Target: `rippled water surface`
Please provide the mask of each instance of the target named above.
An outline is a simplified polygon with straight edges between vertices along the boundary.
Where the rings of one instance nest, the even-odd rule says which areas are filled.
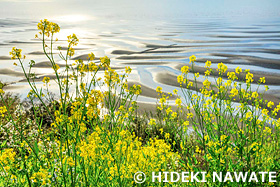
[[[268,82],[271,86],[270,94],[279,98],[280,72],[280,21],[278,13],[266,15],[256,11],[256,15],[252,15],[252,11],[246,14],[246,7],[240,10],[236,6],[232,15],[222,14],[217,14],[218,10],[211,12],[211,6],[207,10],[207,5],[204,9],[208,11],[200,16],[200,12],[182,13],[183,10],[189,11],[189,6],[178,0],[172,4],[163,1],[162,6],[153,3],[149,8],[138,2],[145,7],[138,7],[127,1],[121,5],[114,5],[119,10],[114,12],[113,6],[105,5],[96,8],[96,14],[89,12],[89,8],[84,11],[80,10],[79,14],[69,12],[63,16],[49,13],[42,14],[43,18],[48,18],[61,26],[61,31],[57,36],[59,40],[56,44],[66,47],[66,36],[75,32],[81,41],[76,48],[74,59],[79,58],[86,59],[88,53],[93,52],[98,58],[106,55],[111,58],[112,67],[118,67],[121,72],[123,67],[129,66],[133,69],[130,81],[141,84],[145,91],[139,99],[143,101],[153,101],[156,96],[153,92],[157,86],[162,86],[165,91],[172,91],[176,86],[174,77],[179,74],[181,65],[188,64],[189,55],[196,55],[198,59],[196,64],[203,68],[205,60],[212,60],[212,66],[216,67],[218,62],[222,62],[232,69],[238,66],[244,69],[248,69],[260,75],[268,76]],[[10,60],[8,54],[12,47],[22,48],[27,57],[25,61],[27,67],[28,60],[33,59],[37,62],[34,69],[39,80],[52,74],[52,68],[46,63],[47,59],[41,54],[42,48],[40,41],[33,38],[37,31],[36,25],[39,20],[38,9],[34,18],[30,12],[23,16],[19,13],[17,17],[1,14],[0,23],[0,80],[9,84],[6,89],[26,96],[29,89],[20,68],[13,66],[14,60]],[[63,63],[58,58],[57,63]],[[229,10],[228,5],[223,5]],[[5,3],[7,7],[12,5]],[[278,2],[274,5],[279,7]],[[149,11],[151,8],[155,12]],[[106,13],[107,9],[111,11]],[[144,1],[141,3],[149,3]]]

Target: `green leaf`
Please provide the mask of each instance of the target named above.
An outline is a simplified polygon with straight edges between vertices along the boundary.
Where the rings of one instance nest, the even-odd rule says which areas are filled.
[[[39,150],[37,142],[35,142],[34,145],[34,150],[37,156],[39,154]]]

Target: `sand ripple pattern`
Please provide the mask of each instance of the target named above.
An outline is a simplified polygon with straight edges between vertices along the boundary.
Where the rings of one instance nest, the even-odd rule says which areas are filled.
[[[62,50],[66,50],[66,36],[72,33],[76,33],[80,39],[80,43],[76,49],[76,53],[72,60],[80,58],[86,60],[87,53],[94,52],[98,58],[105,55],[111,58],[112,66],[120,71],[126,66],[132,67],[133,71],[129,82],[141,84],[145,89],[145,93],[139,99],[146,102],[154,101],[157,96],[153,92],[157,86],[162,86],[164,90],[171,91],[178,86],[174,77],[180,74],[180,68],[184,65],[188,65],[188,57],[193,54],[197,56],[196,70],[202,73],[205,60],[211,60],[213,68],[217,67],[217,63],[222,62],[228,66],[232,70],[238,66],[244,69],[250,69],[258,77],[267,76],[267,83],[272,86],[269,93],[277,100],[280,96],[280,21],[274,21],[264,24],[257,23],[239,24],[239,22],[230,22],[220,19],[204,19],[197,22],[192,22],[188,20],[181,19],[177,20],[156,22],[121,21],[117,24],[113,21],[103,25],[103,21],[90,20],[85,23],[73,26],[74,25],[64,23],[60,24],[62,31],[58,36],[59,42],[55,45],[62,45]],[[23,95],[27,93],[28,88],[19,67],[13,67],[13,61],[9,58],[8,53],[13,46],[23,48],[23,52],[27,55],[26,66],[28,59],[34,59],[36,62],[34,69],[37,75],[37,80],[40,81],[45,76],[52,76],[52,69],[41,51],[41,45],[40,41],[33,39],[36,32],[36,21],[30,20],[0,19],[0,80],[9,83],[8,89],[12,91],[22,93]],[[66,64],[60,64],[63,69]]]

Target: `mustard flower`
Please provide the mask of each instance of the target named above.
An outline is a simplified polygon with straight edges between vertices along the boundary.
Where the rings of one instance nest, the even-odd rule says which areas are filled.
[[[260,83],[265,83],[266,82],[265,77],[261,77],[259,80]]]
[[[222,82],[223,80],[220,76],[217,80],[217,84],[220,85]]]
[[[169,133],[165,133],[165,139],[169,139],[170,138],[170,134]]]
[[[162,87],[159,86],[156,88],[156,92],[161,93],[162,93]]]
[[[151,118],[149,122],[149,125],[153,125],[151,126],[156,125],[156,120],[152,118]]]
[[[242,72],[242,69],[238,66],[235,70],[236,73],[239,74]]]
[[[17,47],[13,47],[11,52],[9,53],[12,57],[10,58],[13,59],[19,58],[19,60],[22,56],[21,52],[23,51],[20,49],[15,48]]]
[[[209,76],[211,72],[208,70],[207,70],[204,72],[205,76]]]
[[[266,84],[265,87],[265,91],[269,90],[269,88]]]
[[[175,104],[179,107],[181,107],[182,102],[180,98],[177,98],[175,102]]]
[[[238,93],[238,89],[234,88],[230,91],[231,95],[229,96],[235,97]]]
[[[190,63],[196,61],[196,57],[197,56],[193,55],[189,57]]]
[[[0,155],[0,163],[5,164],[3,165],[8,165],[10,161],[11,162],[13,162],[15,160],[16,152],[11,148],[7,148],[9,149],[4,149]]]
[[[189,72],[189,67],[188,66],[184,66],[181,68],[181,72],[185,74]]]
[[[195,152],[197,153],[201,153],[202,152],[199,147],[200,146],[196,146],[196,148]]]
[[[180,75],[176,77],[178,78],[177,79],[178,83],[182,84],[184,79],[182,75]]]
[[[256,98],[260,95],[256,92],[253,92],[252,94],[252,98]]]
[[[60,70],[60,66],[57,64],[56,63],[53,67],[53,68],[56,72],[59,68]]]
[[[238,78],[235,73],[236,72],[228,72],[227,75],[229,79],[234,80],[238,79]]]
[[[187,113],[187,118],[192,118],[193,116],[193,114],[191,113]]]
[[[219,74],[222,74],[226,72],[228,68],[228,67],[221,62],[221,63],[218,64],[218,68]]]
[[[204,79],[203,86],[205,86],[208,90],[211,84],[209,80],[207,78],[205,81]]]
[[[49,83],[50,82],[50,78],[48,77],[44,77],[42,82],[45,83]]]
[[[75,51],[71,46],[68,50],[68,54],[70,57],[74,55],[75,53]]]
[[[92,52],[88,54],[88,59],[92,61],[93,60],[95,59],[95,56]]]
[[[125,67],[125,72],[128,74],[130,74],[132,70],[130,67]]]
[[[211,99],[207,99],[205,103],[207,105],[211,105],[212,101]]]
[[[177,112],[172,112],[171,116],[174,120],[177,116]]]
[[[163,128],[162,128],[160,129],[159,129],[161,136],[163,133]]]
[[[100,59],[102,68],[103,67],[107,67],[107,69],[110,65],[110,59],[106,56],[105,57],[101,57]]]
[[[205,63],[205,67],[208,68],[211,66],[211,61],[208,61],[208,59]]]
[[[268,110],[267,109],[263,109],[262,112],[263,115],[267,115],[268,114]]]
[[[6,106],[2,106],[4,107],[0,107],[0,116],[4,117],[6,115],[4,115],[7,111],[7,110]]]
[[[161,97],[163,98],[160,98],[159,102],[162,104],[166,102],[166,98],[165,97]]]
[[[246,78],[246,83],[250,83],[253,82],[253,74],[249,72],[246,74],[245,80]]]
[[[184,126],[188,126],[189,125],[189,121],[184,121],[183,124]]]
[[[170,105],[166,110],[166,114],[168,115],[172,112],[174,111],[170,108],[172,107]]]
[[[51,34],[58,33],[60,30],[60,28],[58,24],[51,22],[46,19],[42,20],[41,19],[37,26],[38,28],[38,30],[40,30],[39,34],[43,34],[47,36],[48,38],[50,35]],[[38,35],[35,35],[35,38],[38,38]]]
[[[228,137],[226,135],[221,135],[221,141],[223,141]]]
[[[75,34],[73,34],[68,36],[67,35],[68,41],[68,43],[73,46],[76,46],[78,44],[79,40]]]
[[[252,112],[247,112],[246,115],[246,119],[253,117],[252,116]]]
[[[275,104],[273,103],[275,102],[269,101],[267,105],[268,108],[273,108],[271,107]]]

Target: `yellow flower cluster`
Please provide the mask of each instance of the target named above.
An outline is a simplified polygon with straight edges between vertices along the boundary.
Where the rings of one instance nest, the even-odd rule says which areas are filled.
[[[95,59],[95,56],[92,52],[88,54],[88,59],[92,61],[93,60]]]
[[[4,107],[0,107],[0,116],[4,117],[6,115],[4,115],[7,111],[7,110],[6,106],[2,106]]]
[[[162,87],[159,86],[156,88],[156,92],[161,93],[162,93]]]
[[[105,57],[101,57],[100,60],[103,68],[104,67],[108,67],[106,68],[110,67],[110,60],[106,55]]]
[[[80,150],[79,155],[85,159],[85,165],[90,168],[99,163],[106,163],[106,167],[104,172],[108,172],[109,180],[118,177],[122,178],[132,179],[135,172],[140,171],[147,173],[151,171],[160,171],[164,169],[166,171],[172,169],[171,167],[180,156],[178,154],[171,152],[171,146],[167,144],[164,140],[157,139],[155,138],[150,140],[146,145],[142,145],[141,141],[136,137],[129,132],[124,130],[118,131],[119,137],[116,137],[116,142],[110,142],[108,138],[104,138],[111,135],[107,130],[96,127],[94,132],[89,136],[87,141],[83,141],[79,147]],[[169,163],[171,164],[168,169],[166,166]]]
[[[236,72],[228,72],[227,75],[230,80],[234,80],[233,81],[238,79],[238,78],[235,73]]]
[[[175,100],[175,104],[179,107],[181,107],[182,101],[180,98],[178,98]]]
[[[189,57],[190,63],[194,63],[192,62],[196,61],[196,57],[197,56],[193,55]]]
[[[261,83],[265,83],[266,82],[265,77],[261,77],[259,81]]]
[[[180,85],[183,83],[184,79],[182,75],[178,75],[180,76],[177,76],[177,80],[179,84],[180,82]]]
[[[135,84],[130,88],[130,92],[136,95],[140,95],[142,93],[141,86],[142,85],[135,85]]]
[[[7,166],[10,162],[14,162],[16,154],[16,152],[11,148],[7,149],[4,149],[1,154],[0,157],[0,162],[5,166]]]
[[[43,34],[47,36],[48,37],[52,34],[56,33],[60,31],[60,26],[59,28],[58,24],[51,22],[46,19],[42,20],[41,19],[37,26],[39,28],[37,29],[41,31],[38,33],[42,35]]]
[[[152,126],[156,125],[156,120],[153,118],[151,118],[149,122],[149,125],[153,125]]]
[[[205,79],[203,83],[203,86],[207,89],[209,89],[211,84],[211,82],[207,79]]]
[[[42,81],[42,82],[47,84],[48,82],[49,84],[50,78],[48,77],[44,77]]]
[[[206,60],[208,61],[205,62],[205,66],[206,68],[210,68],[211,64],[211,61]]]
[[[119,74],[113,69],[112,69],[109,67],[106,71],[105,69],[105,74],[104,76],[105,80],[104,80],[108,87],[109,86],[116,84],[119,84],[121,82]]]
[[[125,72],[126,74],[130,74],[132,70],[130,67],[125,67]]]
[[[239,74],[242,72],[242,69],[238,66],[235,70],[236,73]]]
[[[227,68],[226,64],[225,66],[222,62],[218,64],[218,68],[219,74],[222,74],[226,72],[228,68]]]
[[[74,56],[75,52],[74,48],[70,47],[68,50],[68,54],[70,57]]]
[[[88,98],[86,103],[88,104],[87,111],[87,116],[89,119],[96,118],[100,115],[100,109],[104,107],[104,94],[99,90],[92,90],[91,93]],[[99,108],[98,105],[101,105]]]
[[[9,54],[12,56],[11,59],[18,59],[22,58],[22,53],[21,55],[22,50],[20,49],[15,48],[17,47],[13,47],[11,52]]]
[[[184,66],[181,68],[181,72],[185,74],[189,72],[189,67],[188,66]]]
[[[33,173],[31,177],[30,178],[33,183],[40,183],[41,185],[45,185],[51,181],[49,180],[51,176],[49,174],[47,170],[40,168],[41,169],[37,172]]]
[[[253,74],[249,72],[246,74],[246,83],[250,83],[253,82]]]
[[[70,46],[76,46],[78,44],[79,40],[75,34],[74,34],[67,36],[68,42]]]

